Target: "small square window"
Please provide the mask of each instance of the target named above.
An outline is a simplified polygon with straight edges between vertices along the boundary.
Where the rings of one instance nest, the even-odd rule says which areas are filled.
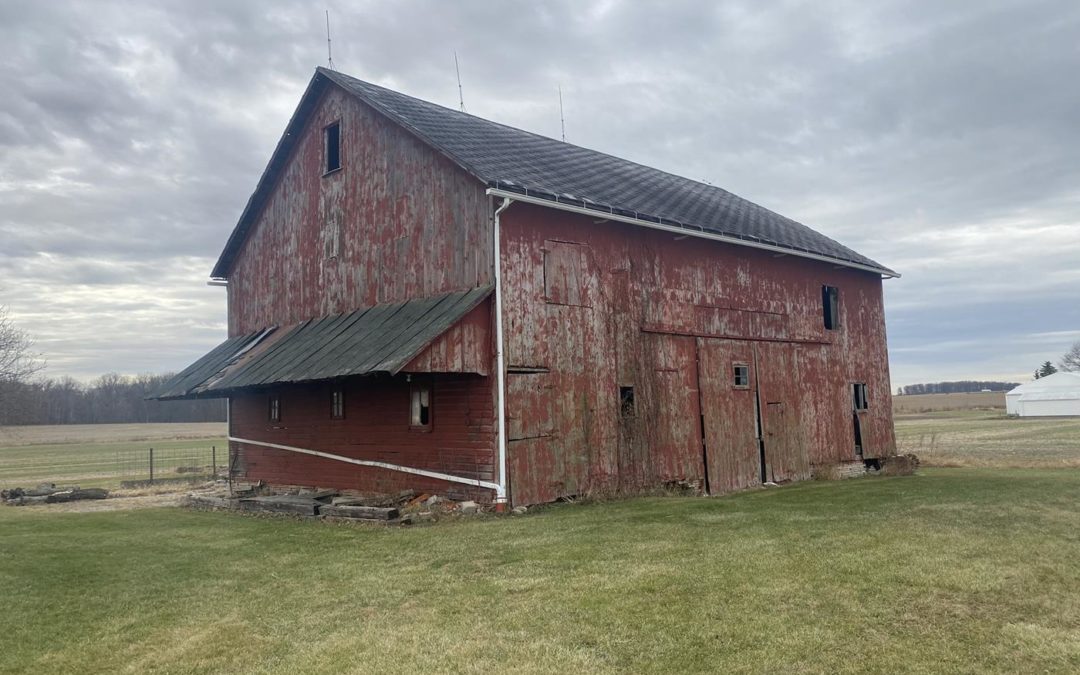
[[[344,397],[343,390],[339,388],[332,390],[331,403],[331,419],[344,419]]]
[[[324,128],[325,152],[325,173],[329,173],[341,168],[341,163],[340,122],[335,122]]]
[[[839,313],[839,291],[837,287],[829,286],[822,286],[822,297],[823,319],[825,329],[832,330],[839,328],[840,324]]]
[[[750,384],[750,372],[749,365],[745,364],[734,364],[733,369],[733,384],[734,388],[743,389],[748,389]]]
[[[868,406],[867,385],[863,383],[855,383],[852,385],[853,399],[853,408],[857,411],[863,411],[868,410]]]
[[[280,422],[281,418],[281,412],[280,397],[277,395],[270,395],[268,403],[268,418],[270,422]]]
[[[431,398],[430,387],[426,385],[414,385],[411,392],[410,426],[417,429],[430,429],[431,425]]]

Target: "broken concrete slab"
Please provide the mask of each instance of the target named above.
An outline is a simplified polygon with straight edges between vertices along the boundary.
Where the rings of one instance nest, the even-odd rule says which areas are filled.
[[[197,508],[228,509],[234,509],[238,507],[237,500],[221,497],[206,495],[189,495],[186,499],[185,504],[192,507]]]
[[[399,510],[394,508],[377,507],[356,505],[342,505],[336,506],[333,505],[329,506],[324,506],[319,510],[320,515],[330,517],[375,520],[381,520],[383,521],[395,519],[399,516]]]
[[[479,510],[479,505],[474,501],[464,501],[459,504],[459,508],[461,513],[467,515],[476,514]]]
[[[311,498],[297,495],[277,495],[275,496],[265,496],[247,497],[239,499],[239,507],[241,511],[271,513],[284,513],[308,516],[318,515],[320,507],[326,507],[323,503]]]

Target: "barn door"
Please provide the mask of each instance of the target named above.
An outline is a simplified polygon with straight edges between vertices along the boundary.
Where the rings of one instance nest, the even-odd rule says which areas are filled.
[[[755,344],[755,359],[761,417],[761,425],[764,447],[764,464],[767,481],[782,482],[806,479],[811,476],[807,448],[807,440],[801,432],[802,426],[799,404],[800,384],[796,367],[795,346],[791,344],[775,342]]]
[[[755,405],[756,382],[753,346],[750,342],[699,337],[698,342],[698,374],[701,403],[701,422],[709,490],[713,495],[761,484],[762,480]]]
[[[645,338],[651,366],[645,374],[647,399],[642,400],[646,432],[650,451],[647,470],[650,482],[659,483],[678,481],[703,482],[704,472],[695,341],[693,337],[658,334],[647,334]]]

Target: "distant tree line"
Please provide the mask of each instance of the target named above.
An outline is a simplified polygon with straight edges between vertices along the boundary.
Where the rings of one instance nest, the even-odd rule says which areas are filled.
[[[179,401],[149,401],[144,399],[172,376],[172,374],[127,376],[116,374],[106,374],[86,385],[71,378],[23,380],[0,379],[0,425],[192,422],[225,422],[225,401],[218,399]]]
[[[953,381],[949,382],[930,383],[909,385],[898,388],[898,394],[906,395],[952,393],[966,393],[977,392],[987,389],[993,391],[1007,391],[1019,385],[1018,383],[991,381]]]

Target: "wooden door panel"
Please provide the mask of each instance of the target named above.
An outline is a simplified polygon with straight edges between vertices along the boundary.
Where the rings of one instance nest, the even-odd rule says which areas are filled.
[[[757,438],[754,400],[756,385],[753,348],[750,342],[707,338],[698,338],[698,371],[710,493],[718,494],[761,484],[760,456]],[[735,365],[745,365],[748,369],[748,379],[745,386],[735,383]]]
[[[791,343],[773,342],[761,342],[755,344],[756,368],[765,444],[766,475],[770,481],[779,482],[805,479],[810,477],[810,468],[800,400],[800,384],[796,354],[797,346]]]
[[[665,482],[681,480],[700,481],[704,480],[704,463],[702,454],[699,397],[697,378],[695,338],[662,334],[646,335],[646,347],[651,366],[647,373],[646,388],[647,400],[642,400],[650,460],[648,468],[654,481]]]

